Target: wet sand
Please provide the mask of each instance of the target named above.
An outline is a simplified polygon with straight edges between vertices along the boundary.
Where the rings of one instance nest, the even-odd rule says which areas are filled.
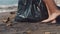
[[[17,21],[17,23],[13,23],[13,25],[11,26],[5,26],[7,25],[1,22],[0,23],[0,34],[28,34],[25,32],[30,31],[32,31],[29,33],[34,34],[45,34],[45,32],[49,32],[55,34],[53,33],[58,34],[60,34],[60,25],[56,25],[55,23],[55,25],[43,24],[39,23],[41,22],[34,23],[30,23],[26,22],[22,23],[23,22],[18,23]],[[0,20],[3,20],[1,19],[2,17],[5,18],[10,15],[9,12],[4,12],[6,13],[0,13]]]

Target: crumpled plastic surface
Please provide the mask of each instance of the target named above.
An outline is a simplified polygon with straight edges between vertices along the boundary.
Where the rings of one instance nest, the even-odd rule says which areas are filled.
[[[18,5],[18,9],[17,14],[15,20],[15,21],[20,22],[32,22],[41,21],[47,18],[48,18],[48,14],[47,9],[45,3],[41,0],[19,0]]]

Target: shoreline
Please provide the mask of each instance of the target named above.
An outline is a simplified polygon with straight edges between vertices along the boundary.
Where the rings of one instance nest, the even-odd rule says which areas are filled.
[[[0,13],[6,12],[10,12],[17,11],[18,5],[16,4],[12,5],[0,5]]]
[[[11,5],[0,5],[0,8],[12,7],[13,6],[18,6],[18,4],[13,4]]]

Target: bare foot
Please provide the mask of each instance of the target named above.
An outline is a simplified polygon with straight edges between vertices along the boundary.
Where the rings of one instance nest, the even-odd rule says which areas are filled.
[[[44,23],[49,22],[53,20],[58,16],[60,15],[60,12],[57,13],[56,11],[55,13],[51,14],[48,19],[41,21],[42,22],[46,22]]]
[[[56,23],[56,20],[54,20],[51,22],[52,24]]]

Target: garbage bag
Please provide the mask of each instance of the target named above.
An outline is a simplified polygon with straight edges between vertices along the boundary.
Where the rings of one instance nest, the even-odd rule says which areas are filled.
[[[15,20],[15,21],[20,22],[34,22],[41,21],[47,18],[48,18],[48,14],[47,9],[45,3],[41,0],[19,0],[18,5],[18,9],[17,14]]]

